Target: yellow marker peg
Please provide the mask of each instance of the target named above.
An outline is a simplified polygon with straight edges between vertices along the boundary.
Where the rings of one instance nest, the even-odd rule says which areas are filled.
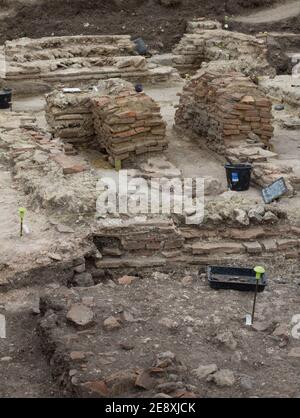
[[[265,268],[261,266],[257,266],[253,269],[256,274],[256,285],[254,297],[252,312],[251,321],[252,319],[252,324],[254,323],[255,309],[256,305],[256,301],[258,290],[258,283],[259,281],[262,277],[265,272]]]

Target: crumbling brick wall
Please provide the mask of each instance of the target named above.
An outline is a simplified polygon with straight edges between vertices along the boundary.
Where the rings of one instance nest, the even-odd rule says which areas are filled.
[[[258,135],[263,143],[268,146],[273,133],[271,110],[271,101],[264,96],[253,82],[240,73],[229,73],[225,74],[211,71],[200,70],[185,86],[181,95],[179,106],[177,110],[175,120],[177,125],[189,129],[206,138],[209,147],[220,154],[224,154],[227,148],[234,147],[247,141],[250,133]]]
[[[187,28],[187,32],[173,50],[174,57],[173,62],[175,67],[182,73],[200,68],[201,64],[208,63],[208,67],[211,69],[224,67],[228,70],[232,70],[239,71],[250,76],[263,75],[274,76],[276,73],[275,69],[270,65],[267,58],[268,54],[267,44],[265,36],[257,37],[251,35],[223,30],[218,22],[205,20],[205,18],[200,18],[188,23]]]

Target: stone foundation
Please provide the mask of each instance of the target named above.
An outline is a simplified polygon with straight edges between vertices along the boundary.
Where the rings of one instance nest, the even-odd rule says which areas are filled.
[[[204,18],[200,18],[188,23],[187,32],[183,37],[179,43],[173,50],[175,56],[173,60],[174,66],[182,73],[188,72],[199,69],[202,64],[209,62],[208,67],[211,69],[222,68],[226,71],[239,71],[247,75],[255,76],[260,75],[267,75],[274,76],[276,73],[274,68],[268,63],[267,56],[267,43],[265,37],[257,37],[240,33],[222,30],[219,23],[214,21],[208,21]]]
[[[98,80],[116,77],[121,77],[134,82],[161,82],[170,80],[178,77],[176,70],[170,67],[161,67],[148,63],[145,57],[138,56],[135,50],[135,45],[126,34],[111,36],[76,36],[54,37],[35,39],[23,38],[6,42],[4,50],[7,66],[5,78],[0,80],[1,84],[9,86],[17,93],[27,94],[47,92],[56,87],[63,85],[70,87],[86,87],[91,84],[97,84]]]

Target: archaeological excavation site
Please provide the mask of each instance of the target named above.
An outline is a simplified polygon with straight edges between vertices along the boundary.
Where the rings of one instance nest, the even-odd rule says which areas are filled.
[[[300,398],[300,1],[286,0],[109,0],[0,0],[0,398],[84,398],[127,399],[163,398],[159,402],[220,398]]]

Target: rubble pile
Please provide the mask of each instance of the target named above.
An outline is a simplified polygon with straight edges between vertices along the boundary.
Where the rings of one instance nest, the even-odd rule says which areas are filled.
[[[198,134],[207,137],[207,143],[210,148],[221,154],[225,154],[227,149],[247,141],[249,134],[257,134],[265,146],[269,146],[269,141],[272,136],[273,132],[271,109],[271,101],[264,96],[253,82],[240,73],[231,72],[224,74],[220,72],[201,69],[185,86],[181,95],[179,107],[176,113],[176,124],[193,130]]]
[[[69,288],[62,286],[45,290],[40,299],[37,331],[43,348],[51,365],[52,373],[68,395],[79,397],[98,397],[171,398],[218,397],[222,396],[235,397],[252,396],[263,397],[280,396],[289,397],[290,392],[298,393],[298,382],[297,343],[291,336],[290,319],[294,313],[297,301],[295,295],[296,278],[282,285],[283,278],[275,278],[266,295],[261,294],[257,308],[257,319],[253,326],[241,328],[241,320],[249,310],[249,299],[241,292],[236,292],[228,304],[228,291],[216,292],[203,283],[207,280],[206,274],[199,274],[198,265],[193,268],[168,272],[152,269],[111,274],[103,270],[87,270],[86,274],[93,278],[94,284]],[[269,362],[276,361],[269,384],[257,388],[258,383],[266,380],[266,367],[254,367],[249,374],[249,363],[254,364],[258,361],[256,344],[264,351],[270,352]],[[282,386],[281,381],[283,377],[289,383]],[[276,358],[271,357],[275,350]],[[280,353],[281,361],[277,361]]]
[[[204,17],[188,23],[187,32],[173,51],[174,56],[173,61],[175,67],[182,73],[200,68],[201,64],[209,62],[208,68],[213,69],[217,68],[226,71],[239,71],[250,76],[265,75],[274,76],[276,73],[274,68],[268,63],[267,56],[267,44],[264,36],[257,37],[240,33],[223,30],[218,22],[212,21],[206,21]]]
[[[127,84],[116,90],[114,83],[113,86],[108,88],[107,94],[100,97],[92,97],[95,131],[98,139],[102,146],[106,149],[112,160],[123,160],[129,158],[130,155],[142,154],[148,152],[157,152],[161,151],[167,147],[167,142],[165,138],[166,129],[166,125],[161,116],[159,105],[151,98],[143,92],[137,93],[131,84]]]

